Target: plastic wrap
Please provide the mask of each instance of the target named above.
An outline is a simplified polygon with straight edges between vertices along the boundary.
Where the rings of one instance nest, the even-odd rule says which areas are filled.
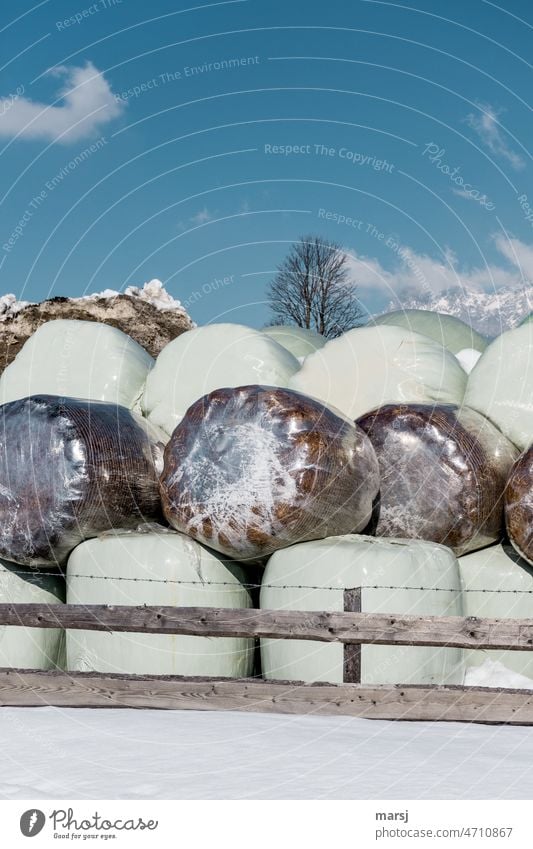
[[[262,383],[274,386],[286,386],[291,375],[299,369],[300,363],[287,350],[265,334],[244,326],[232,324],[214,324],[185,332],[167,345],[158,356],[156,364],[147,381],[142,403],[143,413],[170,436],[192,403],[208,393],[219,388]]]
[[[368,434],[377,455],[380,469],[380,506],[376,532],[377,536],[425,539],[446,545],[461,553],[488,545],[501,539],[503,535],[503,495],[508,473],[517,455],[515,447],[484,417],[472,410],[451,405],[387,405],[359,419],[357,423]]]
[[[363,536],[347,535],[298,545],[275,553],[267,563],[262,582],[260,602],[261,609],[313,611],[344,611],[344,589],[361,588],[361,611],[366,612],[428,616],[455,616],[463,613],[457,560],[449,549],[427,542],[399,540],[383,540]],[[363,645],[361,649],[361,682],[368,684],[420,684],[463,683],[462,653],[460,649],[411,646],[406,647]],[[261,639],[262,674],[268,679],[315,681],[343,683],[343,645],[304,640],[283,640]]]
[[[488,417],[514,443],[522,450],[528,449],[533,441],[533,323],[529,322],[519,327],[504,333],[492,342],[479,360],[469,376],[465,397],[465,403]]]
[[[464,348],[474,349],[480,352],[484,351],[489,341],[470,326],[456,317],[451,315],[427,310],[407,309],[389,312],[370,320],[368,325],[389,325],[401,327],[413,332],[422,334],[434,340],[453,353],[456,354]]]
[[[157,519],[160,515],[157,478],[162,466],[162,447],[155,429],[126,408],[101,402],[37,395],[0,406],[0,557],[26,565],[62,564],[71,550],[82,540],[112,527],[133,527],[144,519]]]
[[[43,670],[55,668],[62,660],[64,632],[60,629],[32,628],[21,626],[0,626],[0,667]],[[65,603],[65,581],[61,576],[43,575],[6,561],[0,561],[0,603],[19,604],[54,604]]]
[[[155,605],[243,608],[252,607],[249,591],[245,588],[243,570],[181,534],[152,532],[109,535],[83,543],[70,556],[67,568],[67,602],[74,604]],[[246,677],[252,673],[254,640],[241,638],[216,638],[119,632],[111,633],[73,630],[67,632],[68,670],[93,671],[116,673],[191,675],[195,676]]]
[[[431,339],[397,327],[383,327],[377,326],[354,329],[327,343],[323,348],[307,357],[300,371],[288,381],[291,388],[319,399],[354,419],[384,404],[391,403],[461,403],[467,378],[455,356]]]
[[[136,342],[120,330],[102,323],[76,320],[54,320],[41,325],[25,344],[15,359],[5,370],[0,379],[0,404],[41,393],[60,396],[90,399],[114,403],[131,408],[139,403],[148,373],[155,363],[151,356]]]
[[[300,361],[310,354],[324,346],[327,341],[325,337],[309,329],[292,326],[285,326],[284,325],[264,327],[262,331],[287,350]]]
[[[372,505],[379,488],[378,464],[367,436],[351,422],[301,394],[273,387],[246,386],[235,389],[222,389],[211,393],[190,408],[166,447],[164,472],[161,478],[161,493],[165,516],[173,527],[236,559],[260,558],[296,542],[364,529],[371,517]]]
[[[506,526],[510,541],[516,550],[529,564],[533,565],[533,446],[518,458],[510,474],[505,491],[505,516]]]
[[[460,557],[458,561],[463,589],[464,616],[498,618],[520,618],[531,619],[533,606],[533,569],[515,552],[511,546],[506,544],[494,546]],[[470,667],[482,664],[488,659],[501,662],[506,667],[533,679],[533,652],[527,651],[465,650],[465,664]]]

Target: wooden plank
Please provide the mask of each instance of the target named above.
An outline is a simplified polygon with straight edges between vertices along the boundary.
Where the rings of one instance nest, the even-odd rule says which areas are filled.
[[[361,661],[362,647],[360,643],[345,643],[343,650],[343,681],[346,683],[361,683]],[[362,596],[361,587],[356,588],[345,589],[343,596],[345,612],[361,612]]]
[[[193,607],[154,607],[140,606],[0,604],[0,625],[109,631],[117,631],[204,636],[262,637],[362,644],[443,646],[474,649],[533,650],[533,619],[495,619],[468,617],[424,617],[392,614],[240,609]]]
[[[520,690],[465,687],[340,684],[300,684],[293,682],[267,682],[256,679],[234,679],[184,678],[165,676],[135,676],[89,673],[46,672],[2,669],[0,673],[0,706],[22,707],[43,706],[102,708],[133,708],[211,710],[236,710],[271,713],[352,716],[373,719],[425,721],[452,721],[525,725],[533,724],[533,692]]]

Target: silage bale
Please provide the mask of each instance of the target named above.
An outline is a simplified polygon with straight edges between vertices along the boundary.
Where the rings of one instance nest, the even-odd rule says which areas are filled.
[[[0,406],[0,556],[17,563],[37,566],[64,563],[71,550],[82,540],[114,527],[133,527],[145,520],[159,519],[158,474],[162,467],[162,446],[159,433],[148,423],[124,407],[100,402],[36,395]]]
[[[266,567],[261,585],[260,608],[266,610],[288,610],[342,612],[344,608],[344,591],[360,589],[360,609],[365,613],[405,614],[423,616],[459,616],[463,613],[457,560],[449,549],[432,543],[404,540],[388,540],[359,535],[345,535],[296,545],[273,554]],[[365,684],[450,684],[463,683],[462,651],[457,648],[362,645],[360,656],[360,681]],[[344,646],[340,643],[326,643],[309,640],[286,640],[261,638],[262,675],[269,680],[342,683],[344,679]]]
[[[516,445],[522,450],[528,449],[533,442],[533,323],[529,322],[504,333],[493,341],[482,355],[469,376],[464,400],[466,404],[486,416]]]
[[[164,515],[174,528],[235,559],[263,558],[278,549],[304,540],[363,530],[369,522],[379,486],[378,466],[374,451],[366,435],[349,420],[333,412],[320,403],[290,390],[254,385],[212,392],[191,406],[166,447],[164,471],[160,481]]]
[[[473,349],[479,352],[483,352],[487,346],[489,340],[476,331],[467,323],[454,316],[429,310],[417,309],[405,309],[392,311],[370,319],[367,325],[385,325],[402,327],[410,331],[424,335],[434,340],[456,355],[463,349]]]
[[[76,548],[69,558],[67,569],[67,600],[68,604],[154,605],[248,608],[252,606],[251,598],[242,569],[187,537],[177,533],[152,530],[146,533],[113,533],[85,542]],[[236,677],[247,677],[252,673],[254,640],[242,638],[217,638],[125,632],[108,632],[67,630],[67,669],[74,671],[94,671],[115,673]]]
[[[290,377],[300,366],[298,360],[283,347],[263,333],[244,326],[229,323],[208,325],[185,332],[166,346],[159,355],[154,368],[147,380],[141,406],[145,416],[170,436],[191,405],[204,395],[216,389],[254,383],[262,383],[274,386],[286,386]]]
[[[458,555],[500,541],[504,534],[503,495],[508,475],[518,451],[490,421],[475,411],[452,405],[386,405],[358,419],[357,423],[368,435],[376,452],[380,469],[380,500],[379,517],[375,531],[378,536],[424,539],[450,546]]]
[[[329,342],[321,349],[307,357],[300,371],[289,380],[289,387],[318,399],[354,419],[384,404],[393,403],[462,403],[467,377],[454,355],[429,338],[397,327],[375,326],[354,329]]]
[[[61,629],[39,628],[20,626],[0,626],[0,667],[46,670],[54,668],[62,663],[64,633]],[[61,575],[41,574],[35,571],[1,559],[0,564],[0,604],[63,604],[65,600],[65,581]]]
[[[516,550],[529,564],[533,566],[533,446],[520,455],[512,469],[505,490],[505,516],[506,526],[510,541]]]
[[[142,347],[122,331],[103,323],[73,320],[55,320],[42,324],[27,341],[12,363],[5,369],[0,379],[0,404],[38,394],[45,394],[88,399],[119,404],[128,408],[138,405],[148,373],[155,362]]]
[[[509,544],[500,544],[462,556],[458,560],[463,589],[464,615],[471,617],[483,617],[503,619],[531,619],[533,606],[533,571],[529,564],[519,556]],[[533,653],[527,650],[523,651],[477,649],[465,651],[465,663],[467,667],[482,665],[487,659],[500,662],[506,667],[533,679]]]
[[[305,328],[298,327],[290,325],[276,325],[263,328],[262,332],[266,334],[289,351],[294,356],[300,361],[315,351],[323,347],[326,343],[327,339],[315,331]]]

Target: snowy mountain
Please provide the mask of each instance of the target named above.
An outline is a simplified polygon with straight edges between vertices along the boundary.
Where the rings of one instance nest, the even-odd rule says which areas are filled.
[[[128,286],[123,293],[109,289],[102,292],[75,298],[56,297],[37,304],[19,300],[12,293],[0,296],[0,370],[11,362],[29,336],[44,322],[56,319],[72,319],[103,322],[123,330],[143,346],[152,356],[156,356],[167,343],[185,331],[195,326],[181,303],[170,295],[159,280],[151,280],[142,287]]]
[[[490,337],[494,337],[519,324],[521,320],[533,310],[533,286],[529,286],[522,288],[502,288],[492,292],[470,291],[457,287],[446,290],[438,294],[424,295],[408,293],[388,305],[387,311],[401,309],[423,309],[453,315],[469,324],[480,333]]]

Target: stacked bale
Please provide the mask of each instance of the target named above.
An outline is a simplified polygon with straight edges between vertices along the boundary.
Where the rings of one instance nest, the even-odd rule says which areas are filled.
[[[462,556],[458,559],[463,592],[464,615],[475,617],[531,619],[533,606],[533,569],[507,544],[502,544]],[[513,651],[479,650],[465,651],[465,666],[478,666],[487,660],[498,661],[511,670],[533,678],[533,654],[529,651]]]
[[[123,332],[113,327],[95,322],[72,320],[54,320],[41,325],[25,344],[15,359],[5,370],[0,379],[0,404],[38,394],[43,394],[88,399],[117,404],[131,409],[138,406],[148,373],[154,365],[154,361],[140,345]]]
[[[267,610],[344,611],[345,589],[359,589],[359,606],[362,612],[422,615],[463,615],[461,590],[457,560],[448,548],[430,543],[405,540],[385,540],[359,535],[346,535],[301,544],[276,552],[268,562],[262,582],[260,607]],[[442,683],[462,683],[463,673],[462,650],[414,646],[402,647],[365,645],[361,647],[359,679],[364,684],[406,683],[419,684]],[[265,677],[271,679],[341,683],[347,678],[343,644],[317,642],[310,640],[279,640],[261,639],[262,670]]]
[[[309,355],[324,346],[327,341],[325,337],[309,329],[291,326],[268,326],[261,331],[266,334],[279,344],[285,348],[301,362]]]
[[[64,633],[61,629],[36,628],[17,626],[0,626],[0,667],[37,669],[42,670],[53,669],[64,664]],[[42,574],[1,559],[0,564],[0,604],[62,604],[65,600],[65,581],[60,575]]]
[[[504,333],[493,341],[482,355],[469,376],[465,396],[465,404],[486,416],[521,450],[527,450],[533,442],[533,323],[529,322]]]
[[[173,527],[236,559],[263,558],[278,549],[306,540],[363,530],[370,520],[379,485],[377,460],[368,438],[355,424],[299,393],[271,387],[245,386],[234,390],[224,389],[213,392],[194,404],[174,432],[165,450],[165,465],[161,480],[161,493],[165,516]]]
[[[402,327],[410,331],[429,337],[456,355],[465,349],[471,349],[480,353],[484,351],[489,341],[469,325],[454,316],[428,310],[414,309],[392,311],[370,319],[368,325],[382,325]]]
[[[356,419],[382,405],[390,403],[462,403],[467,379],[465,372],[453,354],[429,338],[395,326],[375,326],[351,330],[336,339],[331,340],[322,348],[305,359],[301,369],[289,380],[289,387],[320,400],[324,403],[339,410],[352,419]]]
[[[379,536],[430,540],[451,547],[457,554],[483,547],[500,540],[503,534],[503,495],[508,474],[517,455],[517,450],[489,421],[475,411],[451,405],[386,405],[358,419],[359,426],[367,433],[377,454],[380,470],[380,510],[375,532]]]
[[[245,608],[253,606],[243,570],[187,537],[177,533],[152,530],[148,532],[115,533],[85,542],[76,548],[69,559],[67,571],[67,603],[72,604],[155,605]],[[67,631],[67,669],[75,671],[96,671],[112,673],[194,675],[233,677],[246,677],[252,673],[254,641],[249,639],[203,637],[122,632]]]
[[[145,416],[170,436],[191,405],[203,396],[214,390],[226,387],[236,387],[247,384],[264,384],[283,387],[287,386],[289,379],[299,368],[299,362],[287,349],[265,334],[244,326],[232,324],[215,324],[185,332],[166,346],[158,356],[154,369],[148,376],[142,400],[142,408]]]
[[[111,404],[37,395],[0,406],[0,556],[20,564],[38,566],[53,564],[60,566],[64,564],[69,553],[79,542],[114,527],[133,527],[143,521],[157,520],[160,515],[158,488],[158,472],[161,466],[162,446],[153,427],[125,408]]]
[[[505,492],[505,517],[508,534],[511,542],[516,550],[529,564],[533,566],[533,446],[519,456],[511,471]]]

